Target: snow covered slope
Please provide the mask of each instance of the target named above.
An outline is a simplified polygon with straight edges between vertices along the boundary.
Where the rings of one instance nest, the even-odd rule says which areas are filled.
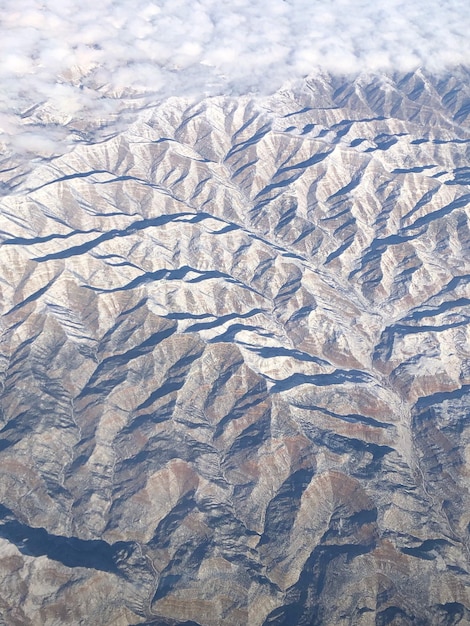
[[[0,214],[0,382],[0,624],[11,626],[58,624],[205,626],[470,624],[469,530],[470,250],[469,244],[470,160],[470,73],[461,67],[453,72],[363,73],[354,78],[324,72],[270,96],[177,96],[134,112],[110,132],[95,130],[67,148],[31,162],[18,150],[4,160]]]

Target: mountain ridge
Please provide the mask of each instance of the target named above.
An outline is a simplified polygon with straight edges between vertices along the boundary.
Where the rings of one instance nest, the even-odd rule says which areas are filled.
[[[326,74],[265,98],[172,99],[139,114],[127,129],[107,140],[77,145],[70,153],[24,166],[19,179],[5,169],[0,218],[1,291],[0,544],[0,614],[5,624],[172,624],[227,625],[354,624],[470,624],[469,574],[468,393],[470,380],[469,317],[468,151],[470,143],[468,71],[463,68],[453,76],[417,73],[346,78]]]

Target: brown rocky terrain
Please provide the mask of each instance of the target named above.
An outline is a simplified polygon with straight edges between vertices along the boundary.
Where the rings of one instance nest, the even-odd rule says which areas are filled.
[[[470,457],[469,226],[470,73],[462,69],[448,77],[419,72],[406,75],[360,75],[356,80],[322,75],[269,97],[173,98],[137,113],[129,127],[108,137],[97,131],[65,154],[16,166],[3,162],[0,220],[0,383],[0,624],[4,626],[72,625],[237,626],[470,625]]]

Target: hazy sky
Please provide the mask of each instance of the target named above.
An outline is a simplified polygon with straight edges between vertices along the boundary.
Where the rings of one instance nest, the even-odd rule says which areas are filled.
[[[48,120],[64,124],[70,118],[98,115],[105,119],[119,111],[121,96],[142,95],[157,100],[168,95],[185,95],[218,93],[237,94],[249,92],[267,93],[276,89],[286,81],[314,73],[316,68],[342,72],[396,68],[407,70],[421,65],[436,71],[470,62],[470,2],[463,0],[163,0],[156,2],[141,0],[3,0],[0,15],[0,140],[15,144],[15,150],[47,150],[47,140],[54,151],[55,133],[39,137],[27,128],[28,116],[18,117],[30,107],[47,104]],[[19,125],[28,132],[20,138],[18,131]]]

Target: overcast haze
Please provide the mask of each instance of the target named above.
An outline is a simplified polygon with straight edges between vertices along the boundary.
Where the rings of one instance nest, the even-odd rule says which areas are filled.
[[[47,105],[41,121],[63,125],[71,119],[98,117],[103,120],[115,118],[123,107],[123,98],[138,97],[135,102],[153,102],[170,95],[189,95],[270,93],[289,80],[315,73],[317,68],[344,73],[388,69],[412,70],[419,66],[438,71],[468,63],[470,56],[468,40],[470,8],[468,0],[427,1],[380,0],[376,1],[346,0],[317,1],[297,0],[175,0],[158,2],[98,1],[7,0],[2,3],[0,124],[4,144],[16,151],[53,153],[64,138],[64,130],[49,128],[47,137],[31,123],[30,107]]]

